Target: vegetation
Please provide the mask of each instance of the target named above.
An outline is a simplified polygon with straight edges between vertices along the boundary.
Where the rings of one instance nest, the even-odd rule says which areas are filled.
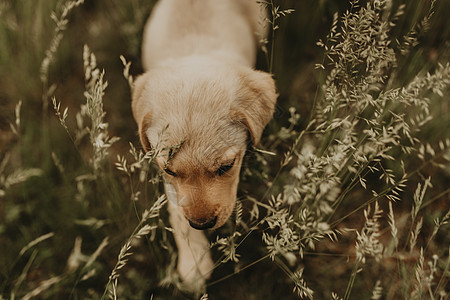
[[[134,76],[142,73],[139,49],[143,25],[155,1],[85,0],[0,0],[0,245],[0,299],[367,299],[447,299],[449,294],[450,258],[449,222],[450,218],[450,123],[449,100],[450,74],[450,22],[446,14],[450,9],[448,1],[400,0],[345,1],[285,0],[260,2],[268,9],[269,38],[263,41],[257,68],[274,72],[279,94],[277,110],[263,137],[261,148],[249,150],[241,176],[239,199],[233,217],[222,229],[208,233],[216,268],[206,287],[193,293],[186,290],[175,271],[177,254],[168,219],[160,172],[152,162],[157,153],[142,151],[130,107],[130,88]]]

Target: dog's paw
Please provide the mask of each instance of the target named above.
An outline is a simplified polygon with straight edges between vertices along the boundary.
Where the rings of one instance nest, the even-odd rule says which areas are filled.
[[[193,253],[186,251],[180,251],[178,261],[177,270],[183,282],[190,285],[192,284],[200,287],[204,285],[206,280],[209,279],[214,267],[214,264],[211,258],[209,251],[202,253]]]
[[[174,229],[174,238],[178,248],[178,254],[177,271],[184,286],[191,291],[198,291],[205,287],[205,282],[210,276],[214,268],[214,263],[211,257],[209,242],[203,231],[196,230],[189,226],[189,224],[183,215],[179,207],[174,204],[174,202],[169,202],[170,220],[171,224]],[[166,186],[166,191],[170,190],[171,186]]]

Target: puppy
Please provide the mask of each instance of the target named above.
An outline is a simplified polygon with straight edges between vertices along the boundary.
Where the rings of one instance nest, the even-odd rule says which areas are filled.
[[[145,27],[142,51],[143,64],[146,72],[135,80],[132,98],[132,111],[137,124],[142,145],[147,151],[153,148],[159,152],[156,162],[165,173],[165,188],[169,201],[170,219],[179,253],[177,269],[183,281],[202,285],[214,268],[209,251],[209,243],[201,230],[218,228],[224,224],[232,213],[235,204],[240,171],[244,155],[249,143],[258,144],[264,128],[271,118],[276,104],[276,93],[274,81],[270,74],[253,70],[259,37],[264,35],[263,25],[264,11],[254,0],[160,0],[156,5]]]

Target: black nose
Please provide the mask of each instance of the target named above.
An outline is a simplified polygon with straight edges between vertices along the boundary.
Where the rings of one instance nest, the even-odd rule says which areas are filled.
[[[212,219],[203,223],[199,224],[194,222],[190,220],[189,221],[190,226],[194,228],[194,229],[201,230],[205,230],[214,227],[217,221],[217,216]]]

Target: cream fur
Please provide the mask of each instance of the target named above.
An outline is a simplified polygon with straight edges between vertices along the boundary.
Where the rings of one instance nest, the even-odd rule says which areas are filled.
[[[170,201],[169,210],[171,215],[170,219],[179,252],[177,270],[184,281],[201,285],[213,270],[213,264],[209,251],[209,244],[203,233],[189,226],[189,222],[197,227],[204,227],[215,222],[214,228],[222,226],[232,213],[235,203],[240,170],[248,141],[258,144],[264,128],[272,116],[276,101],[275,83],[269,74],[253,70],[257,46],[257,32],[262,35],[262,12],[255,0],[159,0],[144,30],[143,61],[146,72],[135,80],[132,103],[133,115],[138,125],[141,141],[145,149],[156,148],[161,152],[156,161],[163,170],[168,169],[177,175],[166,174],[166,192]],[[223,175],[218,170],[222,167],[234,163]]]

